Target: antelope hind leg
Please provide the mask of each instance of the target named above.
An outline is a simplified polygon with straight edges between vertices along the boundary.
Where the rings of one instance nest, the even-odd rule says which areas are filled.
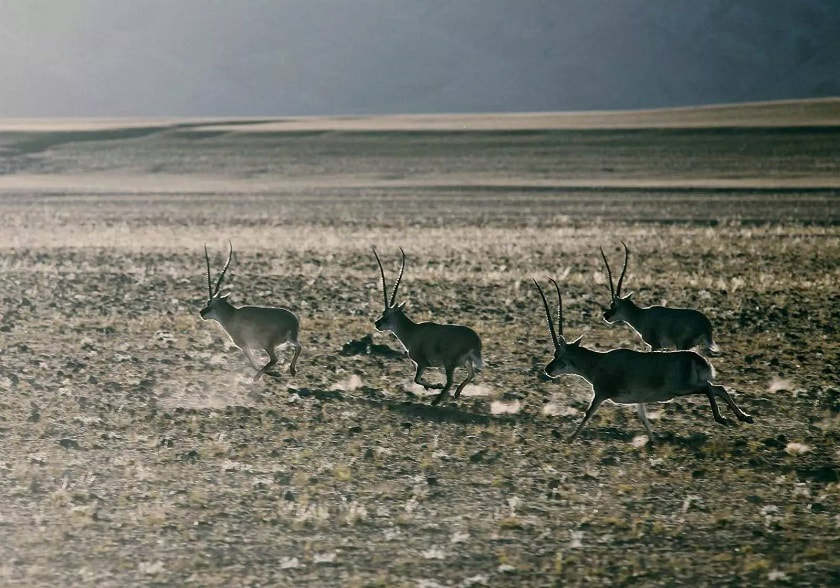
[[[294,351],[292,359],[289,366],[289,372],[291,376],[296,376],[296,362],[300,354],[301,350],[301,344],[297,341],[290,341],[289,343],[294,347]]]
[[[459,397],[463,389],[468,383],[472,381],[475,375],[475,371],[472,362],[468,360],[466,364],[466,368],[468,372],[468,376],[457,388],[453,396],[453,400],[458,400]]]
[[[719,385],[709,384],[709,394],[710,400],[715,395],[722,398],[740,421],[748,423],[753,423],[754,421],[752,416],[742,411],[734,402],[734,401],[724,387]]]
[[[710,404],[713,414],[715,421],[719,423],[727,426],[731,425],[731,421],[727,418],[722,416],[720,412],[719,408],[712,391],[707,391],[706,394]]]

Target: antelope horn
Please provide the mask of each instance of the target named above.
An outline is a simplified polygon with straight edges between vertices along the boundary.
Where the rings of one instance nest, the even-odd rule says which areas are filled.
[[[229,254],[226,262],[217,280],[214,293],[213,295],[217,295],[220,290],[224,276],[231,262],[232,258],[233,251],[232,244],[229,240]]]
[[[551,335],[555,348],[559,348],[559,343],[556,331],[553,322],[553,318],[549,309],[546,298],[538,282],[534,278],[533,280],[538,290],[543,302],[548,324],[549,331]]]
[[[206,244],[206,242],[204,246],[205,255],[207,270],[206,277],[207,275],[208,290],[209,296],[208,300],[212,300],[214,294],[213,293],[210,274],[210,267],[209,256]]]
[[[554,285],[558,297],[557,318],[557,329],[559,332],[559,336],[563,338],[563,324],[562,303],[562,299],[559,287],[555,280],[551,277],[550,280]]]
[[[372,250],[378,263],[381,275],[382,280],[383,294],[385,307],[386,311],[389,307],[387,288],[384,272],[380,259],[374,247],[372,247]]]
[[[611,300],[614,300],[616,297],[616,295],[613,283],[610,267],[608,263],[607,259],[602,248],[599,247],[606,269],[608,277],[609,282],[609,286],[611,294]]]
[[[623,280],[625,276],[628,264],[629,256],[629,249],[623,241],[620,243],[624,246],[625,254],[624,266],[617,285],[616,292],[616,296],[620,296],[622,287]]]
[[[396,298],[398,289],[402,278],[405,267],[405,263],[406,259],[405,254],[402,248],[400,248],[401,256],[401,264],[397,279],[393,288],[391,297],[389,307],[392,307]]]

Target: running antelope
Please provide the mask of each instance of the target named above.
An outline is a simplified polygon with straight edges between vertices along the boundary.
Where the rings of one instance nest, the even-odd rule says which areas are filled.
[[[384,300],[384,313],[374,322],[378,331],[392,331],[406,350],[409,357],[416,365],[415,382],[427,389],[438,389],[442,391],[432,400],[432,405],[437,405],[448,396],[453,383],[454,371],[456,367],[464,367],[469,374],[456,388],[453,399],[457,401],[463,389],[475,376],[475,370],[483,368],[481,356],[481,341],[476,332],[465,326],[446,324],[442,325],[431,322],[415,323],[404,312],[405,302],[395,305],[396,297],[405,267],[405,255],[401,247],[401,266],[390,297],[388,295],[385,275],[380,258],[373,247],[373,252],[378,263],[382,280]],[[445,385],[426,382],[422,378],[425,370],[430,367],[444,368],[446,379]]]
[[[632,292],[624,296],[621,295],[622,284],[626,273],[629,256],[629,248],[622,242],[625,252],[624,266],[615,289],[610,268],[602,247],[600,250],[606,269],[609,282],[611,301],[610,306],[604,311],[603,318],[609,324],[624,322],[635,330],[653,351],[671,348],[679,350],[688,350],[700,345],[707,354],[713,354],[719,350],[712,337],[712,327],[708,318],[698,310],[681,308],[670,308],[661,306],[639,307],[632,300]]]
[[[299,325],[298,318],[291,311],[281,308],[250,306],[236,307],[228,302],[229,294],[219,295],[224,276],[231,262],[233,252],[230,242],[229,256],[217,280],[214,288],[211,284],[209,256],[205,245],[209,299],[206,306],[199,313],[203,320],[213,319],[219,323],[235,344],[240,349],[257,372],[254,377],[254,381],[259,380],[264,373],[279,378],[279,373],[270,370],[279,361],[274,348],[286,343],[294,347],[294,354],[289,366],[289,372],[293,377],[296,373],[295,364],[302,348],[298,341]],[[262,349],[269,355],[269,362],[261,368],[252,353],[251,349]]]
[[[593,396],[582,421],[571,436],[569,442],[575,439],[605,400],[620,404],[636,404],[638,415],[644,425],[649,441],[653,444],[653,435],[645,410],[645,403],[668,401],[680,396],[703,394],[709,399],[715,421],[728,426],[731,422],[721,415],[715,397],[722,398],[740,421],[752,423],[754,419],[738,407],[723,386],[713,384],[714,369],[706,359],[694,351],[666,351],[644,352],[627,349],[616,349],[606,352],[593,351],[582,346],[580,337],[568,344],[563,335],[562,298],[556,282],[552,279],[558,298],[556,331],[546,298],[539,284],[534,280],[543,302],[550,332],[555,348],[553,360],[545,367],[545,374],[552,378],[565,374],[577,375],[589,382],[593,390]]]

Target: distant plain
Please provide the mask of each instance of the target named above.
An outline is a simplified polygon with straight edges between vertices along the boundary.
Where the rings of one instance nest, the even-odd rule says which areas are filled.
[[[632,113],[221,120],[0,121],[0,492],[3,496],[0,583],[8,585],[289,585],[395,586],[608,585],[822,585],[840,583],[840,293],[840,99]],[[599,316],[609,297],[598,246],[619,263],[621,239],[632,251],[626,286],[639,303],[697,307],[710,317],[722,354],[712,360],[719,378],[756,422],[727,428],[715,423],[704,398],[682,399],[656,408],[652,448],[632,407],[604,406],[575,444],[564,443],[589,401],[589,387],[578,378],[541,378],[553,349],[532,278],[556,278],[564,292],[566,335],[599,349],[645,346],[628,327],[605,325]],[[372,333],[383,299],[372,244],[394,277],[401,246],[409,257],[401,292],[413,319],[468,324],[483,338],[486,366],[458,404],[431,408],[407,358],[342,354],[343,345]],[[235,252],[228,280],[234,303],[285,306],[300,315],[303,350],[296,375],[253,383],[247,361],[216,326],[197,317],[206,297],[203,244],[218,270],[231,240]],[[373,333],[374,342],[400,349],[392,335]]]

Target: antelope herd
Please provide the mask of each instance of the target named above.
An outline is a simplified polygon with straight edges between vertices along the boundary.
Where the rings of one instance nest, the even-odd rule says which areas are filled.
[[[724,387],[713,383],[714,369],[707,359],[691,349],[700,347],[707,356],[719,351],[712,337],[711,323],[705,315],[693,309],[669,308],[661,306],[639,307],[631,299],[632,293],[622,296],[621,291],[629,259],[630,249],[622,242],[625,254],[624,265],[616,287],[604,250],[599,250],[605,266],[611,297],[602,319],[609,324],[624,322],[636,331],[651,350],[646,352],[629,349],[615,349],[605,352],[588,349],[581,344],[582,337],[568,343],[563,334],[562,295],[557,282],[550,278],[557,295],[557,327],[545,295],[538,282],[533,281],[543,302],[555,355],[543,371],[551,379],[567,374],[579,376],[591,384],[593,396],[582,420],[568,440],[573,442],[606,399],[618,404],[635,404],[649,441],[654,441],[646,410],[646,403],[666,402],[685,395],[705,395],[709,401],[715,421],[728,426],[731,422],[721,415],[716,399],[721,398],[741,422],[753,423],[752,417],[740,409]],[[372,248],[381,275],[384,309],[374,324],[378,331],[392,331],[416,366],[414,381],[426,389],[442,390],[431,401],[434,406],[447,399],[454,382],[455,368],[464,368],[468,374],[456,387],[452,399],[457,400],[465,387],[483,366],[481,339],[473,329],[460,325],[412,321],[405,313],[405,302],[396,304],[397,294],[405,270],[406,256],[400,247],[401,260],[397,278],[389,296],[384,270],[378,253]],[[288,370],[293,377],[301,346],[298,340],[299,322],[295,314],[283,308],[250,306],[236,307],[227,301],[229,294],[220,295],[221,285],[234,254],[230,243],[229,255],[213,287],[209,255],[205,245],[205,257],[207,268],[208,302],[200,312],[201,319],[217,321],[256,371],[254,382],[266,374],[278,378],[280,374],[272,368],[278,363],[276,348],[287,343],[295,349]],[[429,367],[442,368],[445,374],[445,384],[432,384],[422,378]],[[251,351],[262,349],[270,359],[263,367],[258,364]]]

